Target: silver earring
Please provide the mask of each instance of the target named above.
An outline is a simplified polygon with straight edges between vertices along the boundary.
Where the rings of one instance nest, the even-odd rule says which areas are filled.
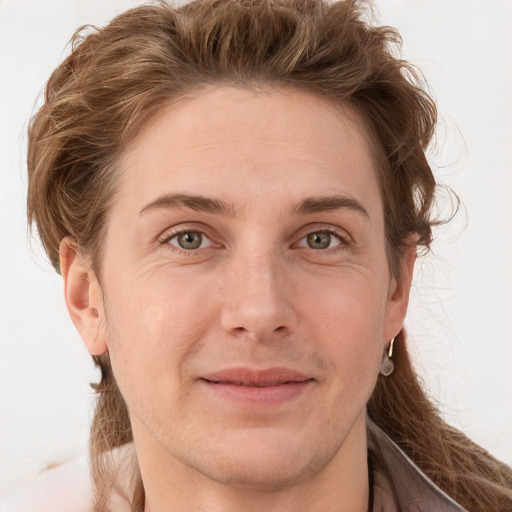
[[[387,354],[385,354],[382,362],[380,370],[380,374],[386,377],[390,376],[394,370],[394,364],[391,358],[393,353],[394,337],[390,342]]]

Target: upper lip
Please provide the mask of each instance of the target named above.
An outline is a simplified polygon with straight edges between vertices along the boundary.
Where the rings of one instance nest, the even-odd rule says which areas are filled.
[[[275,367],[266,369],[234,368],[226,369],[203,376],[202,379],[212,383],[253,386],[271,386],[289,383],[297,383],[304,382],[313,378],[299,372],[291,369]]]

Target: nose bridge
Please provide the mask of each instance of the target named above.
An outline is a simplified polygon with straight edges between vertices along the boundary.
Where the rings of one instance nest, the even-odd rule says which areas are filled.
[[[227,286],[222,321],[224,329],[232,334],[245,335],[255,339],[264,339],[279,331],[288,331],[292,329],[295,321],[295,315],[289,299],[289,290],[286,284],[286,271],[283,264],[282,257],[274,248],[255,243],[239,248],[233,256],[229,266],[227,278]]]

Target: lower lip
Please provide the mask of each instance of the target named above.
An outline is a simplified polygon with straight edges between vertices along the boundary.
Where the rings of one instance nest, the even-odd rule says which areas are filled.
[[[213,393],[220,397],[245,406],[256,407],[270,407],[284,404],[297,398],[312,384],[312,380],[308,380],[299,382],[292,382],[268,386],[254,386],[240,385],[225,383],[217,383],[204,380],[204,382]]]

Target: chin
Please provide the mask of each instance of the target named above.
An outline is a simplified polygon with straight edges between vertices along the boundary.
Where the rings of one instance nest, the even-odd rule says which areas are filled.
[[[210,446],[195,455],[194,460],[189,460],[188,464],[193,466],[202,474],[212,480],[229,487],[248,490],[274,492],[295,486],[306,480],[321,469],[332,458],[327,454],[309,445],[303,441],[293,439],[289,432],[263,428],[254,428],[239,432],[224,439],[223,443],[217,442],[214,446]]]
[[[212,464],[208,464],[203,467],[203,475],[216,482],[234,489],[252,490],[262,492],[276,492],[291,488],[305,481],[313,471],[309,464],[304,465],[288,458],[277,460],[273,457],[263,461],[261,457],[253,458],[245,456],[243,458],[231,457],[230,460],[216,461]]]

